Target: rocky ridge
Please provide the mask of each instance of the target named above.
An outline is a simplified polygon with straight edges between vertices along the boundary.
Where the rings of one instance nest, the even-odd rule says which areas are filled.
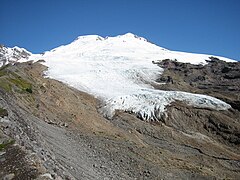
[[[28,59],[31,54],[31,53],[26,50],[23,48],[16,47],[16,46],[12,48],[5,47],[4,45],[0,45],[0,67],[4,65],[6,65],[10,63],[14,63],[22,59]]]
[[[158,78],[157,82],[162,83],[166,83],[158,87],[161,89],[166,90],[178,90],[190,92],[195,93],[206,94],[220,99],[228,103],[235,109],[240,110],[240,94],[239,96],[240,88],[240,62],[235,62],[229,63],[222,61],[214,57],[210,57],[211,60],[207,60],[208,64],[204,65],[195,65],[188,63],[183,63],[167,59],[159,62],[156,62],[160,67],[164,68],[164,73]]]

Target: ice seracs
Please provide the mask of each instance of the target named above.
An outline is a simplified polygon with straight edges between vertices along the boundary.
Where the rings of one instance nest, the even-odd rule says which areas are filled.
[[[182,92],[172,91],[168,92],[164,91],[155,90],[152,85],[163,69],[151,62],[158,60],[169,59],[175,59],[182,62],[187,62],[195,64],[204,63],[213,55],[205,55],[172,51],[163,48],[149,42],[145,39],[137,36],[131,33],[126,34],[115,37],[104,38],[97,35],[80,36],[70,44],[61,46],[50,51],[45,52],[43,55],[37,54],[32,54],[30,58],[34,60],[42,59],[46,60],[44,64],[48,67],[47,75],[51,78],[61,81],[82,91],[89,93],[102,100],[103,104],[101,110],[103,114],[110,118],[114,115],[115,110],[121,110],[129,112],[133,112],[145,120],[159,120],[165,111],[167,105],[176,100],[183,101],[190,105],[202,108],[212,108],[220,110],[224,110],[231,107],[222,101],[212,97]],[[233,61],[227,58],[217,57],[227,61]]]
[[[182,101],[189,105],[200,108],[210,108],[220,110],[226,110],[232,107],[224,102],[215,98],[203,95],[176,91],[167,91],[155,90],[145,89],[133,94],[122,96],[115,97],[111,99],[107,100],[100,110],[106,117],[111,118],[115,115],[115,110],[120,110],[131,113],[135,113],[139,117],[144,120],[149,121],[159,121],[165,116],[166,106],[175,100]]]

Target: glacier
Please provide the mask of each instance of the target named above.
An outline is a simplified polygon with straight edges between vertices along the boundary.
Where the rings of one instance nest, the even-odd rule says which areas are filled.
[[[174,101],[180,101],[184,102],[188,105],[200,108],[210,108],[220,110],[226,110],[232,107],[224,102],[218,99],[208,96],[199,94],[195,94],[184,92],[176,91],[172,91],[152,90],[146,89],[140,91],[137,93],[123,96],[115,97],[109,100],[101,107],[100,111],[108,118],[112,118],[115,114],[115,110],[121,110],[127,112],[136,114],[140,118],[147,121],[159,121],[163,119],[163,117],[167,117],[166,111],[166,107]]]
[[[109,118],[113,117],[116,110],[120,110],[137,114],[138,116],[147,121],[159,121],[166,110],[166,107],[176,100],[184,102],[192,106],[202,108],[211,108],[219,110],[225,110],[232,107],[219,99],[208,96],[177,91],[163,91],[154,89],[153,85],[158,77],[164,70],[152,62],[167,59],[172,59],[182,62],[186,62],[194,64],[206,64],[205,60],[209,60],[212,55],[197,54],[173,51],[160,47],[152,43],[148,42],[145,38],[139,37],[131,33],[127,33],[116,37],[108,37],[104,38],[97,35],[80,36],[70,44],[61,46],[41,54],[32,54],[28,59],[36,61],[43,58],[46,62],[42,63],[48,67],[47,76],[65,83],[77,89],[93,95],[102,101],[102,106],[100,110],[105,116]],[[234,60],[222,57],[213,56],[232,63]]]

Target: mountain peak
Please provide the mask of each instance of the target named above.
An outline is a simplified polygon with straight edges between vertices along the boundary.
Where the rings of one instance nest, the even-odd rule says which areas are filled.
[[[81,36],[78,36],[75,40],[75,41],[79,40],[83,41],[82,40],[84,41],[95,40],[103,40],[104,38],[98,35],[85,35]]]
[[[137,36],[138,35],[129,32],[129,33],[124,34],[122,35],[112,36],[108,36],[104,37],[104,38],[98,35],[87,35],[79,36],[72,42],[78,42],[78,41],[82,42],[86,42],[99,41],[99,40],[101,41],[111,39],[117,39],[119,38],[125,41],[130,40],[140,40],[148,42],[145,38]]]
[[[128,32],[130,33],[122,34],[124,35],[119,35],[116,37],[127,39],[135,39],[147,41],[145,38],[141,37],[138,36],[138,35]]]
[[[120,37],[129,37],[133,38],[138,37],[138,36],[132,33],[128,32],[128,33],[121,35],[117,36]]]

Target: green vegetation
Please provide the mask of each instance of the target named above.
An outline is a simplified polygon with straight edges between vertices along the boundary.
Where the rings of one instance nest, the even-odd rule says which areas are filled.
[[[6,109],[4,109],[0,108],[0,117],[3,117],[8,115],[8,113]]]
[[[9,66],[4,66],[0,68],[0,88],[4,89],[7,92],[11,92],[13,88],[14,88],[21,91],[18,92],[25,92],[32,93],[32,85],[30,83],[23,79],[15,73],[11,71],[7,71],[7,69],[5,69]]]
[[[8,140],[10,141],[0,144],[0,151],[1,151],[6,148],[6,147],[15,143],[15,141],[13,140]]]
[[[29,83],[25,80],[18,76],[18,77],[11,78],[7,79],[13,84],[19,88],[23,91],[25,91],[31,93],[32,93],[32,87],[30,83]]]
[[[7,92],[11,92],[12,87],[11,86],[6,80],[7,79],[0,79],[0,88],[1,88]]]
[[[31,88],[26,88],[26,91],[30,93],[32,93],[32,88],[30,87]]]
[[[4,71],[0,71],[0,77],[5,75],[7,73]]]

